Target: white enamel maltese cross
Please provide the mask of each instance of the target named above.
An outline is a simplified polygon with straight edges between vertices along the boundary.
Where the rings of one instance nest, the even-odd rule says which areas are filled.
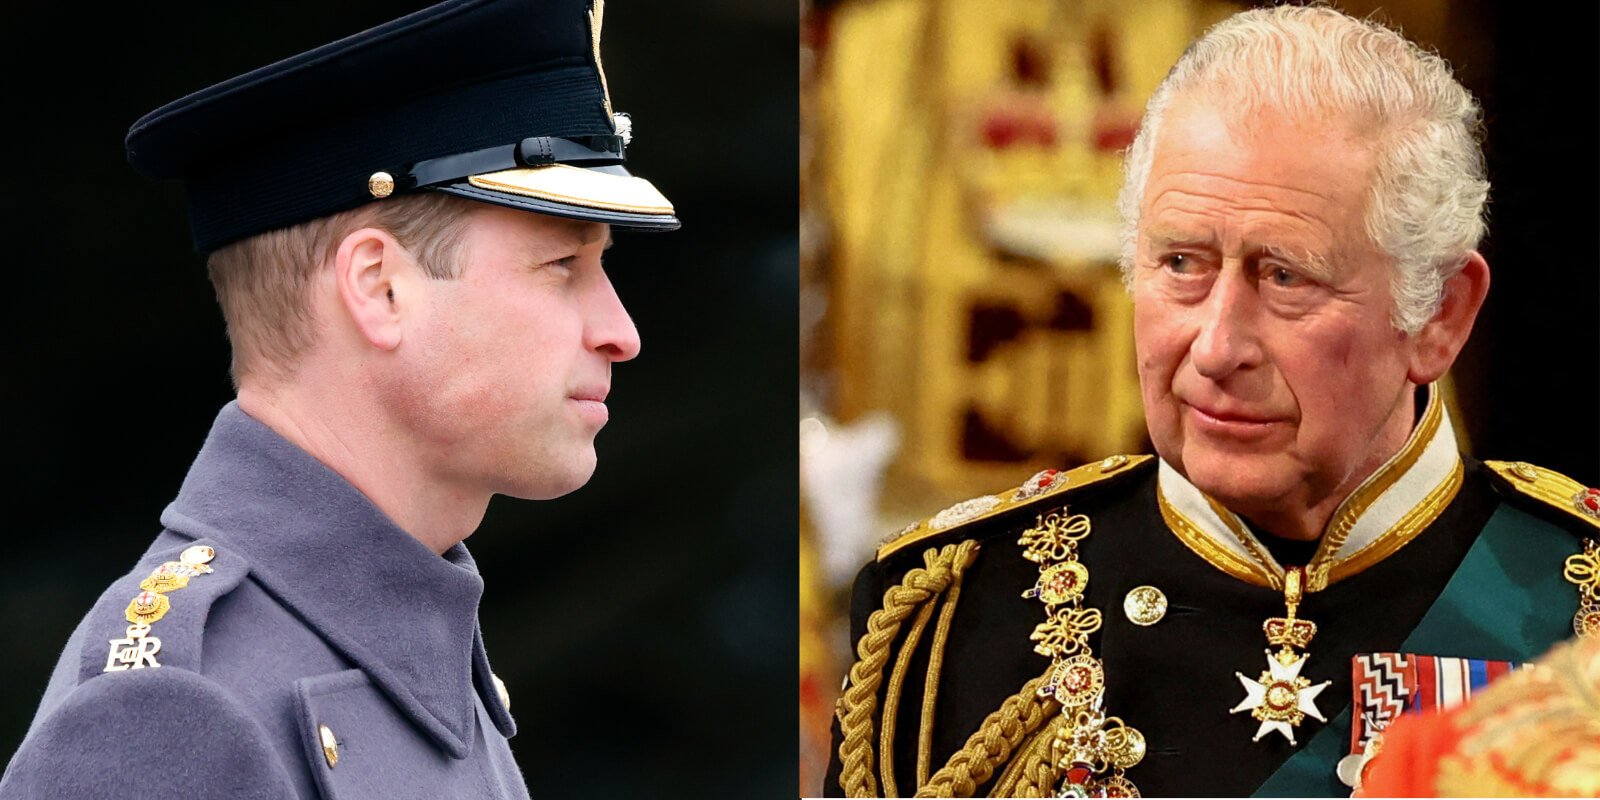
[[[1275,655],[1270,650],[1266,651],[1269,669],[1263,672],[1258,680],[1251,680],[1241,673],[1235,672],[1247,692],[1247,697],[1229,712],[1234,713],[1249,710],[1254,718],[1262,722],[1252,741],[1258,741],[1270,731],[1278,731],[1293,745],[1297,744],[1293,730],[1309,715],[1326,723],[1326,719],[1315,704],[1315,699],[1332,681],[1326,681],[1314,686],[1299,674],[1309,656],[1295,654],[1286,648]]]

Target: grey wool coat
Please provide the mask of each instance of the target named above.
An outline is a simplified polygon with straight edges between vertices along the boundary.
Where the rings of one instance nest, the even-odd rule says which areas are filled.
[[[231,403],[222,410],[175,501],[162,513],[163,530],[133,570],[106,590],[69,639],[27,735],[0,780],[0,798],[112,798],[154,787],[162,796],[193,798],[527,798],[527,790],[506,741],[516,731],[507,700],[490,670],[476,616],[484,584],[468,551],[459,544],[440,557],[398,527],[340,476]]]

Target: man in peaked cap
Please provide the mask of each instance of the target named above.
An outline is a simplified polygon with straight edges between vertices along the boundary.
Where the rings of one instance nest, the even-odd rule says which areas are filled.
[[[1154,93],[1129,154],[1121,202],[1142,403],[1156,455],[1116,455],[1066,471],[1043,470],[1012,490],[967,500],[913,525],[883,545],[857,579],[851,608],[856,658],[838,707],[827,792],[849,796],[1131,797],[1136,796],[1349,796],[1396,717],[1445,710],[1574,634],[1600,636],[1600,491],[1530,463],[1482,461],[1461,454],[1437,384],[1464,345],[1489,287],[1489,267],[1478,249],[1488,188],[1477,137],[1481,111],[1444,62],[1386,27],[1324,7],[1283,5],[1242,12],[1219,23],[1188,48]],[[1515,764],[1522,739],[1507,736],[1480,749],[1483,758]]]
[[[638,355],[639,337],[601,266],[612,228],[671,230],[679,225],[669,201],[622,166],[631,121],[612,109],[599,56],[601,0],[473,0],[448,2],[205,89],[154,111],[133,125],[127,140],[130,163],[149,177],[184,182],[196,249],[203,252],[227,323],[238,399],[223,408],[149,550],[133,571],[109,587],[70,638],[31,727],[0,781],[0,797],[104,797],[157,780],[165,793],[193,797],[527,797],[507,741],[515,732],[508,694],[490,669],[476,618],[483,584],[462,541],[477,527],[493,494],[549,499],[583,486],[595,469],[594,437],[606,421],[611,365]]]

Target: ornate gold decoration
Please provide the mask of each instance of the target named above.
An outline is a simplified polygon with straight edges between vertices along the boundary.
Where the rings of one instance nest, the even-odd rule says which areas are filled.
[[[613,114],[607,81],[601,59],[601,34],[603,22],[604,0],[594,0],[588,14],[588,18],[591,36],[592,52],[596,71],[599,76],[603,94],[604,111],[609,116]]]
[[[1041,570],[1047,570],[1053,562],[1076,561],[1076,544],[1091,532],[1092,526],[1087,516],[1079,514],[1063,518],[1059,511],[1039,517],[1035,526],[1024,531],[1018,542],[1024,549],[1023,557],[1041,566]]]
[[[1055,564],[1043,569],[1035,586],[1022,594],[1025,599],[1038,598],[1049,605],[1057,605],[1068,602],[1082,594],[1086,588],[1088,577],[1088,570],[1076,561]]]
[[[148,591],[160,593],[186,588],[189,578],[188,576],[171,573],[155,572],[141,581],[140,587]]]
[[[145,590],[134,597],[125,610],[125,618],[129,623],[148,625],[160,620],[170,608],[170,602],[165,595],[153,591]]]
[[[141,592],[132,599],[125,610],[124,617],[130,624],[123,638],[109,640],[109,651],[104,672],[161,667],[155,658],[161,647],[161,640],[150,633],[152,625],[163,618],[172,605],[165,593],[185,588],[192,577],[214,571],[206,564],[215,558],[215,550],[209,546],[195,545],[184,550],[178,562],[168,561],[158,566],[140,582]]]
[[[1579,587],[1579,607],[1573,618],[1573,627],[1576,634],[1582,637],[1600,637],[1600,540],[1585,539],[1583,552],[1566,558],[1563,578]]]
[[[1163,619],[1168,607],[1168,601],[1164,594],[1155,586],[1143,585],[1130,590],[1124,600],[1124,612],[1128,620],[1139,626],[1151,626]]]
[[[997,502],[987,510],[953,524],[949,528],[973,523],[1030,506],[1041,505],[1048,499],[1063,493],[1117,478],[1152,460],[1150,455],[1121,456],[1127,460],[1123,467],[1111,472],[1102,472],[1100,466],[1103,462],[1092,462],[1066,471],[1046,470],[1036,474],[1015,490],[994,495]],[[899,551],[918,544],[928,537],[943,533],[945,529],[935,529],[931,519],[925,522],[912,523],[877,549],[876,558],[881,562]]]
[[[1584,488],[1573,495],[1571,499],[1574,508],[1582,514],[1600,521],[1600,489],[1594,488]]]
[[[1036,690],[1039,697],[1053,699],[1062,707],[1055,724],[1049,759],[1054,774],[1038,786],[1046,785],[1060,775],[1057,797],[1138,796],[1138,791],[1123,772],[1141,761],[1147,748],[1143,735],[1116,717],[1107,717],[1102,708],[1105,686],[1104,664],[1094,656],[1087,638],[1103,625],[1102,611],[1082,605],[1090,574],[1078,557],[1078,544],[1093,530],[1089,518],[1082,514],[1068,515],[1065,508],[1038,516],[1035,525],[1023,532],[1018,542],[1025,558],[1041,567],[1037,583],[1022,596],[1043,602],[1047,617],[1031,634],[1035,652],[1052,658],[1052,668]]]
[[[1584,522],[1600,531],[1600,495],[1593,496],[1597,505],[1593,510],[1583,501],[1592,490],[1575,480],[1555,471],[1521,462],[1485,461],[1484,465],[1505,478],[1512,489],[1558,509]]]
[[[1296,618],[1296,613],[1303,596],[1303,569],[1296,567],[1285,572],[1284,589],[1287,616],[1269,618],[1262,627],[1269,643],[1281,647],[1276,653],[1267,650],[1268,667],[1257,680],[1251,680],[1242,673],[1235,673],[1246,691],[1246,698],[1229,711],[1235,713],[1247,710],[1261,723],[1252,741],[1258,741],[1270,731],[1278,731],[1293,745],[1297,744],[1293,729],[1299,726],[1308,715],[1326,723],[1325,718],[1315,704],[1315,698],[1332,683],[1328,680],[1315,686],[1299,674],[1310,656],[1295,653],[1294,648],[1306,648],[1317,631],[1314,623]]]

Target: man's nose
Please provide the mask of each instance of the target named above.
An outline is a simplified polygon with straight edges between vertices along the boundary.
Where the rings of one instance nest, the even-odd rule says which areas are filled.
[[[1198,310],[1201,318],[1199,330],[1191,346],[1191,359],[1197,372],[1208,379],[1220,381],[1238,370],[1251,368],[1262,363],[1262,354],[1257,328],[1259,307],[1256,289],[1241,269],[1225,269],[1219,274],[1210,294]]]
[[[602,274],[597,286],[587,330],[587,345],[592,349],[605,355],[612,361],[629,361],[640,353],[641,343],[637,329],[608,278]]]

